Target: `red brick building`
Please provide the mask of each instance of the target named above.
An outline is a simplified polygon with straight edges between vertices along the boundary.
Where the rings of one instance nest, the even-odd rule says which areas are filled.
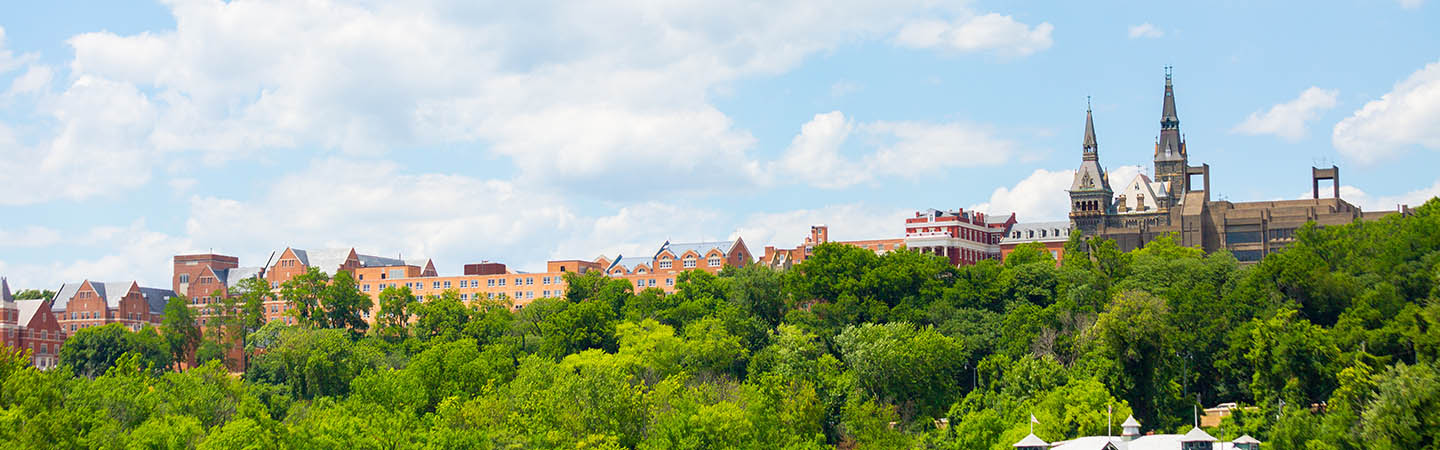
[[[1001,260],[1000,243],[1005,234],[1017,221],[1014,213],[1001,220],[990,219],[983,213],[961,209],[950,211],[930,210],[915,213],[915,217],[905,219],[905,245],[920,252],[939,255],[946,258],[954,265],[971,265],[983,260]]]
[[[101,282],[86,280],[80,282],[63,284],[50,307],[55,318],[68,335],[83,328],[113,323],[122,323],[133,330],[138,330],[145,324],[159,325],[165,305],[176,294],[171,290],[142,287],[136,282]]]
[[[818,245],[831,242],[859,247],[871,250],[878,254],[884,254],[904,247],[904,240],[900,238],[864,240],[838,241],[829,241],[828,225],[816,225],[811,227],[810,235],[806,237],[803,244],[792,249],[778,249],[772,246],[767,246],[759,261],[762,264],[775,269],[787,269],[793,265],[801,263],[813,254],[814,247]]]
[[[30,350],[32,366],[42,369],[54,368],[58,363],[58,354],[63,343],[67,336],[51,312],[50,306],[51,300],[38,299],[22,300],[14,300],[6,278],[0,278],[0,341],[6,346]]]
[[[675,243],[665,242],[652,256],[636,257],[617,256],[613,259],[603,255],[595,259],[595,263],[604,268],[607,275],[616,278],[622,278],[634,284],[636,292],[653,287],[672,294],[675,290],[676,276],[683,271],[700,270],[716,274],[726,267],[743,267],[754,263],[754,257],[741,237],[734,240],[690,243]]]

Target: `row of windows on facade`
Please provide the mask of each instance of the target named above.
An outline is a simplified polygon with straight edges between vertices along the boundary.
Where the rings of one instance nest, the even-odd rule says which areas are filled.
[[[657,263],[657,269],[666,270],[673,268],[673,260],[668,257],[661,258]],[[693,256],[682,259],[682,268],[695,268],[697,265],[697,259]],[[707,263],[709,267],[720,267],[724,260],[718,256],[712,256],[707,259]],[[648,273],[643,267],[636,269],[636,273],[641,274]]]
[[[204,276],[197,279],[197,284],[206,284],[215,283],[216,279],[213,277]],[[179,278],[179,282],[183,284],[189,284],[189,274],[180,274]]]
[[[1231,231],[1226,233],[1225,240],[1227,244],[1259,243],[1263,240],[1289,240],[1294,239],[1296,230],[1295,228],[1280,228],[1276,229],[1272,229],[1267,232],[1257,231]]]
[[[1012,232],[1012,238],[1036,238],[1037,236],[1036,230],[1027,230],[1023,232],[1018,230]],[[1037,237],[1044,238],[1050,236],[1061,236],[1061,230],[1057,229],[1040,229]]]
[[[109,314],[86,312],[70,312],[68,319],[71,320],[82,320],[101,319],[108,318]],[[141,320],[142,318],[140,313],[130,312],[127,317],[131,320]],[[66,320],[62,312],[61,320]]]
[[[24,338],[31,339],[37,338],[44,340],[49,338],[48,330],[34,330],[36,329],[25,328],[22,333]],[[16,334],[16,331],[12,329],[7,332],[8,338],[15,338]],[[64,339],[63,333],[58,333],[54,336],[58,339]]]
[[[562,284],[564,279],[560,276],[543,276],[541,280],[541,285]],[[535,285],[535,277],[515,277],[513,286],[530,285]],[[459,280],[459,288],[481,288],[479,279],[473,280]],[[445,280],[431,282],[432,289],[450,289],[453,281]],[[506,287],[507,278],[492,279],[487,279],[487,287]],[[403,286],[416,290],[425,289],[425,281],[404,282]],[[388,287],[398,287],[399,283],[378,283],[375,290],[382,290]],[[371,284],[362,284],[361,288],[362,292],[371,292]]]

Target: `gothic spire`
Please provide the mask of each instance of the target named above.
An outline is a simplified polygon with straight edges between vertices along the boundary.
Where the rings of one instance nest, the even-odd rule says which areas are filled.
[[[1171,70],[1170,66],[1165,67],[1165,77],[1164,96],[1163,100],[1160,137],[1157,143],[1155,156],[1157,160],[1180,160],[1185,159],[1184,143],[1179,131],[1179,122],[1175,104]]]
[[[1087,111],[1084,137],[1082,146],[1083,150],[1083,155],[1085,159],[1093,160],[1097,159],[1098,145],[1096,138],[1094,129],[1092,112],[1089,103],[1089,99],[1087,96]]]

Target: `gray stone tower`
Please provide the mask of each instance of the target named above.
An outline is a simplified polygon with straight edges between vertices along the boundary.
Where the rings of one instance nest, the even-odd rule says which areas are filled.
[[[1183,137],[1179,130],[1179,122],[1175,104],[1171,72],[1171,68],[1167,66],[1165,70],[1165,81],[1160,134],[1156,144],[1154,159],[1154,179],[1165,184],[1167,194],[1158,203],[1158,208],[1169,208],[1178,205],[1188,190],[1186,185],[1188,180],[1186,173],[1188,165],[1188,155]]]
[[[1100,230],[1107,214],[1114,214],[1113,193],[1108,181],[1108,175],[1098,161],[1098,145],[1095,135],[1092,112],[1087,105],[1087,112],[1084,137],[1082,148],[1082,163],[1076,172],[1069,193],[1072,204],[1070,215],[1072,226],[1089,235],[1094,235]]]

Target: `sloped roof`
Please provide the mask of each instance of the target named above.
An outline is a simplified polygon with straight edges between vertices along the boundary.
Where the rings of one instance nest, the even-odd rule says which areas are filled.
[[[1110,191],[1111,188],[1108,182],[1108,177],[1097,161],[1093,160],[1084,160],[1076,172],[1069,190],[1073,192],[1086,191]]]
[[[1195,442],[1199,441],[1208,442],[1217,442],[1217,439],[1198,427],[1194,427],[1182,437],[1182,442]]]
[[[1071,227],[1069,221],[1054,221],[1046,222],[1017,223],[1011,227],[1009,231],[1005,233],[1001,240],[1002,244],[1031,242],[1062,241],[1068,240]]]
[[[28,300],[19,300],[15,302],[19,315],[19,319],[17,323],[20,326],[27,326],[44,304],[45,300],[41,299],[30,299]]]
[[[14,301],[7,279],[3,277],[0,277],[0,301],[6,302],[6,303]]]
[[[264,268],[256,267],[236,267],[236,268],[216,270],[216,274],[220,281],[225,284],[227,288],[233,288],[237,286],[239,282],[245,279],[250,278],[258,277]]]
[[[1164,191],[1162,186],[1161,192],[1157,193],[1154,189],[1157,183],[1153,182],[1146,174],[1137,174],[1135,178],[1127,185],[1122,193],[1125,197],[1125,201],[1127,206],[1141,198],[1141,203],[1132,207],[1129,212],[1154,212],[1159,209],[1157,200]],[[1144,211],[1140,211],[1139,205],[1145,207]],[[1143,194],[1143,199],[1139,196]]]
[[[1107,436],[1087,436],[1065,441],[1053,443],[1052,450],[1103,450],[1116,448],[1114,442],[1122,442],[1119,438]]]
[[[1122,427],[1139,427],[1142,425],[1133,417],[1135,416],[1131,415],[1122,423]]]
[[[338,248],[313,250],[304,250],[291,248],[291,249],[303,265],[311,267],[315,267],[325,273],[332,273],[340,267],[348,258],[353,248],[336,249]]]
[[[106,282],[88,281],[98,296],[105,299],[108,308],[115,308],[119,306],[121,300],[129,293],[131,285],[136,285],[135,281],[127,282]],[[138,287],[144,297],[151,311],[156,313],[163,312],[164,307],[169,298],[176,294],[171,290],[155,288]],[[53,311],[64,311],[69,302],[85,282],[65,283],[55,297],[51,307]]]
[[[671,243],[661,247],[661,251],[668,250],[678,257],[692,250],[703,256],[711,251],[717,249],[724,256],[728,256],[729,251],[733,248],[737,241],[731,240],[729,241],[721,241],[686,243]],[[657,251],[657,255],[661,252]]]
[[[1012,447],[1047,447],[1050,445],[1032,433],[1027,436],[1018,442],[1012,445]]]
[[[1232,441],[1232,443],[1237,444],[1260,444],[1260,441],[1247,434],[1246,434]]]

